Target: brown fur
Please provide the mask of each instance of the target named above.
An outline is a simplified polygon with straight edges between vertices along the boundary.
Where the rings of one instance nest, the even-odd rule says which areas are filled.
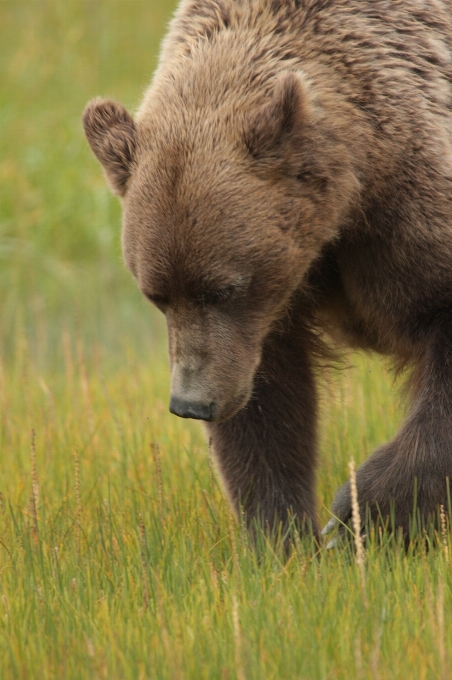
[[[361,510],[386,517],[395,503],[395,523],[408,531],[417,486],[417,505],[423,522],[435,514],[439,503],[447,505],[446,481],[452,474],[452,8],[451,0],[183,0],[165,41],[160,65],[134,122],[121,105],[94,99],[83,114],[87,137],[114,189],[124,199],[124,256],[142,290],[167,316],[174,403],[202,405],[214,447],[227,492],[236,508],[242,503],[249,525],[256,518],[269,524],[287,523],[288,512],[318,528],[315,496],[316,414],[315,360],[325,331],[353,346],[390,354],[399,363],[414,366],[411,413],[395,438],[372,455],[356,473]],[[350,517],[350,494],[347,484],[338,493],[332,510],[345,522]]]

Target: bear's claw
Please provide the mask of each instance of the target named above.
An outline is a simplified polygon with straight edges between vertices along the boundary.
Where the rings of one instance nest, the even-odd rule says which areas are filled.
[[[321,531],[321,535],[325,536],[333,532],[339,525],[339,521],[336,517],[332,517]]]

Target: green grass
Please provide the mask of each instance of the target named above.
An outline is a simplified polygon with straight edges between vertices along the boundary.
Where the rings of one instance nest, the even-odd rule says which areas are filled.
[[[79,117],[86,101],[97,94],[115,96],[133,109],[156,64],[157,47],[174,3],[160,0],[1,1],[0,6],[0,124],[0,514],[0,675],[1,679],[158,679],[291,680],[449,678],[452,664],[451,569],[445,548],[405,552],[388,540],[380,547],[373,542],[366,555],[364,594],[360,586],[360,574],[351,548],[316,553],[308,540],[296,545],[288,562],[270,545],[263,544],[258,557],[233,519],[212,467],[201,428],[167,414],[168,378],[163,320],[143,301],[121,263],[119,243],[120,211],[84,141]],[[354,369],[343,371],[323,388],[322,457],[318,489],[324,521],[335,490],[345,479],[350,456],[359,464],[376,446],[393,434],[400,419],[390,374],[379,360],[353,357]]]

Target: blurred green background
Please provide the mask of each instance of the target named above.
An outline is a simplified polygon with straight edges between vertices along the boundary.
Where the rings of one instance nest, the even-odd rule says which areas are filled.
[[[158,44],[174,6],[173,1],[111,0],[3,0],[0,4],[1,30],[0,176],[1,190],[0,215],[0,345],[2,354],[10,352],[16,341],[18,326],[25,328],[36,356],[55,358],[56,343],[63,327],[112,348],[118,343],[118,330],[132,328],[130,343],[151,343],[161,331],[161,320],[140,297],[122,264],[120,250],[120,204],[108,191],[99,165],[92,155],[83,135],[81,113],[88,100],[97,95],[115,97],[134,110],[157,64]]]

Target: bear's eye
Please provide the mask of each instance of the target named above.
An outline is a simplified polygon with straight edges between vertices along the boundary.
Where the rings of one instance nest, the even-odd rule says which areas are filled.
[[[197,302],[198,302],[204,305],[215,305],[220,303],[225,302],[230,299],[234,291],[234,286],[227,286],[225,288],[213,291],[207,291],[203,292],[196,298]]]

